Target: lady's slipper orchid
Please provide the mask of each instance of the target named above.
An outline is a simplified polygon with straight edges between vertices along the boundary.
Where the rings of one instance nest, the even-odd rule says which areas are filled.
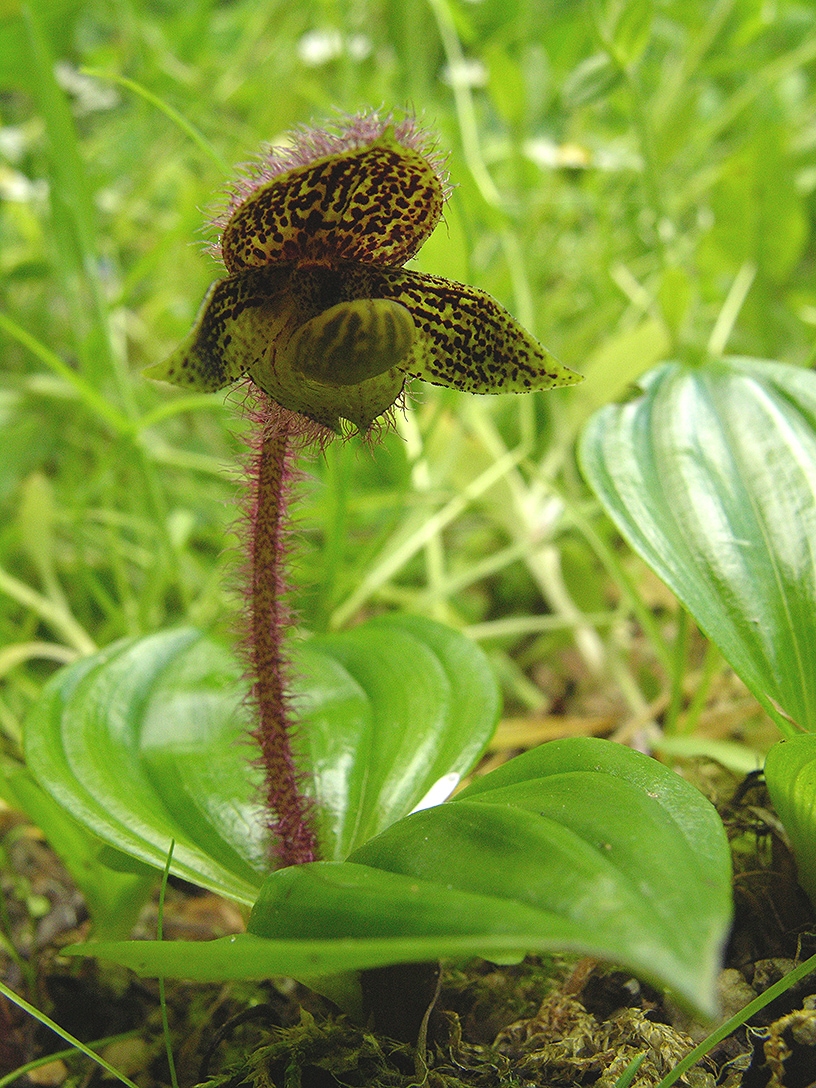
[[[492,297],[474,288],[404,268],[441,220],[447,185],[438,158],[411,119],[400,122],[370,114],[351,118],[342,132],[302,131],[295,136],[291,152],[272,153],[252,177],[243,179],[219,224],[222,233],[216,249],[229,274],[211,287],[190,335],[167,360],[146,370],[147,375],[204,391],[215,391],[246,375],[278,404],[339,433],[341,417],[363,432],[398,400],[410,377],[474,393],[522,392],[576,383],[581,377],[556,362]]]
[[[441,220],[447,185],[437,156],[413,121],[367,114],[351,118],[342,132],[302,130],[288,152],[274,153],[236,187],[226,212],[215,221],[221,236],[214,249],[229,273],[211,287],[189,338],[164,362],[147,369],[148,376],[211,392],[247,375],[261,393],[252,399],[255,455],[250,470],[247,509],[247,599],[244,647],[258,720],[253,734],[265,774],[264,796],[273,859],[280,865],[303,864],[319,857],[311,800],[300,779],[291,739],[298,723],[290,705],[285,638],[290,619],[286,606],[285,562],[289,491],[296,451],[313,442],[319,445],[346,420],[364,432],[397,402],[411,376],[475,393],[520,392],[579,382],[580,376],[561,366],[488,294],[449,280],[403,269]]]

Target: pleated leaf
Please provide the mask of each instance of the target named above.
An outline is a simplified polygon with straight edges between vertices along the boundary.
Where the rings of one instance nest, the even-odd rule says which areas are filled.
[[[802,735],[779,742],[770,749],[765,764],[765,779],[775,809],[781,819],[790,840],[797,863],[799,882],[816,906],[816,735]]]
[[[145,974],[166,973],[204,980],[289,974],[321,988],[315,977],[387,964],[479,955],[504,962],[525,953],[557,949],[612,960],[652,983],[672,989],[682,1002],[707,1016],[715,1012],[715,980],[730,919],[730,857],[724,831],[713,807],[689,784],[654,760],[610,742],[583,738],[550,743],[521,756],[474,783],[451,802],[403,818],[341,863],[322,862],[283,869],[268,876],[251,917],[248,935],[200,944],[125,942],[75,946],[72,952],[112,959]]]
[[[256,751],[246,740],[247,718],[241,668],[228,651],[191,628],[119,643],[58,673],[49,683],[25,727],[26,761],[41,785],[79,822],[115,848],[155,867],[163,867],[171,841],[175,840],[173,873],[247,905],[253,903],[268,867],[267,845],[256,797],[260,774],[249,764]],[[298,760],[306,786],[315,798],[318,836],[324,858],[339,859],[410,811],[439,780],[450,775],[451,785],[474,764],[495,728],[499,709],[497,688],[482,652],[462,636],[436,623],[415,617],[381,618],[346,633],[317,638],[292,650],[295,702],[300,720]]]
[[[747,359],[727,359],[692,368],[673,363],[663,365],[647,375],[642,395],[630,403],[605,407],[591,419],[583,435],[579,456],[586,478],[625,539],[662,578],[783,730],[791,736],[798,728],[816,731],[816,375],[801,368]]]

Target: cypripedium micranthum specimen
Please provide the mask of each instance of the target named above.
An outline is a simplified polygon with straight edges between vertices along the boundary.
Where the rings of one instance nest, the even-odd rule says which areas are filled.
[[[149,376],[203,391],[215,391],[247,376],[254,391],[254,445],[246,523],[246,616],[244,647],[258,720],[252,734],[259,747],[272,858],[279,866],[310,862],[319,856],[308,783],[301,782],[291,740],[296,723],[290,707],[284,642],[290,619],[285,604],[285,563],[289,491],[296,450],[309,442],[323,443],[347,421],[364,433],[401,398],[406,381],[413,377],[474,393],[522,392],[576,383],[581,377],[558,364],[493,298],[474,288],[404,268],[441,220],[447,185],[437,154],[411,119],[399,122],[372,114],[350,118],[341,132],[300,131],[287,151],[275,152],[237,184],[225,213],[215,221],[221,236],[213,249],[228,273],[211,287],[189,337],[167,360],[146,370]]]
[[[246,375],[281,406],[338,432],[343,418],[364,432],[397,402],[410,377],[474,393],[525,392],[578,382],[581,377],[557,363],[513,317],[485,292],[443,278],[405,269],[442,217],[447,185],[437,157],[414,122],[361,114],[337,132],[304,131],[295,135],[291,151],[272,152],[252,178],[243,178],[220,220],[220,242],[214,247],[229,274],[211,287],[189,336],[167,360],[146,370],[147,375],[203,391],[216,391]]]

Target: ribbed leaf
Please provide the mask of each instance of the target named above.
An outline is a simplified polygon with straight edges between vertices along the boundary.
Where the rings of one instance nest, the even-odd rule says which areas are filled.
[[[796,858],[799,881],[813,903],[816,904],[816,735],[805,735],[791,738],[773,745],[767,756],[765,766],[765,777],[772,801],[789,837]]]
[[[670,987],[687,1004],[708,1015],[715,1009],[714,985],[722,945],[730,920],[730,857],[724,831],[714,809],[698,791],[656,761],[613,743],[585,738],[551,743],[529,752],[473,784],[451,802],[403,818],[343,863],[319,863],[282,869],[268,877],[252,915],[247,936],[194,945],[139,942],[77,946],[74,951],[113,959],[146,974],[164,973],[211,979],[284,974],[303,979],[384,964],[480,955],[500,960],[527,952],[557,949],[611,959],[657,985]]]
[[[269,866],[262,820],[255,798],[259,773],[248,764],[255,752],[245,741],[247,722],[241,669],[230,653],[195,630],[187,629],[120,643],[57,673],[25,725],[27,763],[40,782],[77,820],[119,850],[159,868],[164,865],[171,840],[175,840],[173,871],[182,877],[250,905]],[[494,730],[499,708],[497,688],[482,652],[456,632],[417,617],[379,619],[347,633],[317,638],[292,650],[295,699],[300,721],[298,761],[315,801],[322,856],[337,860],[411,810],[440,778],[450,774],[453,783],[473,765]]]
[[[583,436],[579,457],[586,477],[625,539],[668,585],[784,731],[793,735],[795,726],[816,731],[816,374],[795,367],[746,359],[728,359],[691,368],[672,363],[661,366],[646,376],[643,394],[630,404],[606,406],[592,418]]]

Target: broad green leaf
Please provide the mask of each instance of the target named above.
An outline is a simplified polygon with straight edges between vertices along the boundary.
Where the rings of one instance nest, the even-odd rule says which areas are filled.
[[[799,881],[813,903],[816,904],[816,735],[801,735],[779,742],[770,749],[765,762],[765,778],[773,804],[788,834],[797,863]]]
[[[687,1004],[709,1016],[715,1010],[714,985],[721,949],[730,921],[730,859],[724,831],[714,809],[694,788],[654,760],[610,742],[579,738],[541,746],[479,780],[451,802],[410,815],[355,852],[350,862],[295,866],[269,874],[250,920],[248,936],[194,945],[127,942],[75,946],[73,952],[117,960],[145,974],[164,973],[211,979],[286,974],[300,979],[387,964],[479,955],[503,961],[526,952],[556,949],[613,960],[658,985],[670,987]]]
[[[367,715],[318,723],[313,712],[304,715],[312,745],[302,762],[317,779],[316,794],[331,825],[324,830],[322,840],[332,845],[323,856],[337,861],[412,810],[442,777],[461,778],[474,766],[495,729],[500,710],[498,689],[486,658],[472,642],[448,628],[417,616],[397,615],[375,619],[344,633],[322,636],[308,645],[319,649],[358,684],[366,699]],[[334,805],[330,800],[331,791],[340,787],[340,796]]]
[[[41,785],[79,822],[120,851],[158,868],[163,866],[174,838],[173,873],[247,904],[253,901],[263,868],[264,851],[260,824],[252,801],[254,784],[244,765],[246,757],[236,743],[242,732],[240,669],[225,651],[191,628],[116,644],[55,674],[24,725],[26,762]],[[196,780],[190,790],[190,762],[183,754],[197,747],[199,776],[211,779],[207,790]],[[177,775],[168,777],[167,752],[181,751]]]
[[[163,867],[171,840],[175,840],[173,872],[244,904],[252,903],[268,867],[265,831],[256,798],[260,774],[248,764],[254,753],[246,741],[245,687],[239,666],[230,653],[195,630],[187,629],[120,643],[57,673],[25,725],[26,760],[43,787],[78,821],[112,846],[155,867]],[[315,799],[319,838],[324,858],[338,860],[411,810],[438,780],[449,774],[454,784],[475,762],[494,729],[499,709],[497,689],[483,654],[459,634],[430,621],[412,617],[386,617],[352,630],[292,647],[296,707],[300,718],[298,761]]]
[[[656,369],[644,380],[644,393],[631,403],[606,407],[592,418],[583,435],[579,456],[587,479],[623,536],[672,590],[786,734],[795,732],[794,725],[816,731],[816,374],[776,363],[734,358],[688,368],[672,362]]]

